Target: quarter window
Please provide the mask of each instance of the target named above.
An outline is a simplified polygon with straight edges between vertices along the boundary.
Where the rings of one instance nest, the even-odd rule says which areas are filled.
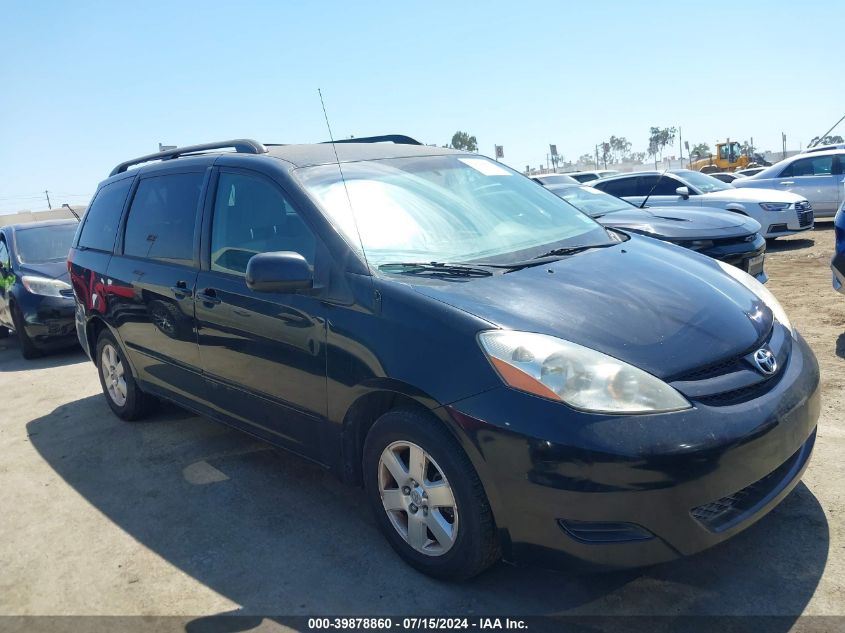
[[[99,190],[84,216],[82,227],[78,243],[78,247],[112,252],[122,211],[133,180],[132,178],[126,178],[104,186]]]
[[[833,155],[828,156],[824,156],[805,158],[794,161],[783,170],[780,177],[795,177],[808,176],[831,175],[833,170]]]
[[[313,266],[315,257],[316,241],[314,236],[282,191],[275,185],[262,177],[238,173],[222,173],[219,178],[212,225],[211,252],[211,270],[244,276],[249,259],[254,255],[266,252],[291,251],[299,253]]]
[[[125,231],[124,255],[154,259],[178,264],[191,265],[193,261],[193,246],[198,202],[204,175],[200,173],[178,173],[141,179],[131,205]]]

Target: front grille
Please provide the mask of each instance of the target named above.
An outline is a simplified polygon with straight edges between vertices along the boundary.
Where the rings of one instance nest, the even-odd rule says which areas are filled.
[[[708,396],[700,396],[695,399],[700,403],[712,406],[729,406],[757,398],[763,395],[775,386],[784,372],[779,370],[776,375],[768,379],[753,385]]]
[[[693,402],[715,407],[735,405],[762,397],[776,386],[783,377],[791,355],[791,341],[786,330],[779,326],[770,329],[766,336],[739,355],[723,359],[670,378],[667,382]],[[772,375],[765,375],[754,363],[752,357],[755,351],[763,347],[768,347],[777,358],[778,370]]]
[[[794,479],[809,457],[815,440],[815,431],[799,449],[779,467],[759,480],[738,491],[712,502],[693,508],[690,512],[694,518],[712,532],[721,532],[734,526],[748,518],[778,494]]]
[[[751,234],[751,235],[735,237],[721,238],[712,240],[715,247],[725,247],[741,245],[746,245],[750,242],[754,241],[756,234]]]
[[[748,353],[744,353],[736,357],[709,365],[683,375],[682,380],[689,381],[711,378],[735,371],[739,369],[741,360]]]
[[[814,213],[811,204],[807,201],[799,201],[795,206],[798,218],[799,226],[804,227],[811,225],[814,220]]]
[[[745,365],[743,359],[749,354],[760,348],[763,345],[771,342],[774,331],[774,326],[772,326],[763,338],[762,337],[753,345],[741,353],[733,357],[716,361],[708,365],[702,366],[689,372],[671,378],[670,383],[678,380],[687,381],[693,381],[716,377],[742,369]]]
[[[73,297],[74,295],[72,287],[67,289],[61,289],[60,292],[61,296],[68,297]]]

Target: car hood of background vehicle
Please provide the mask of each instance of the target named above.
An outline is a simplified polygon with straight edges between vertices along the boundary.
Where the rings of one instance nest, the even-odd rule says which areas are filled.
[[[722,211],[715,211],[711,208],[648,207],[644,209],[633,208],[608,214],[596,219],[603,225],[643,232],[671,239],[687,240],[698,239],[719,239],[744,236],[758,232],[761,226],[753,219],[734,212]]]
[[[603,352],[666,379],[748,351],[770,330],[773,320],[771,311],[759,298],[719,269],[712,260],[676,246],[634,235],[625,243],[578,253],[551,263],[469,281],[403,277],[418,292],[486,320],[502,328],[552,335]]]
[[[728,202],[783,202],[794,203],[805,198],[794,193],[772,189],[743,186],[745,185],[722,191],[718,191],[702,194],[699,197],[711,200],[716,200]]]
[[[21,275],[34,275],[53,279],[57,279],[68,282],[69,278],[66,261],[61,261],[57,262],[33,263],[24,263],[19,266],[19,271]]]

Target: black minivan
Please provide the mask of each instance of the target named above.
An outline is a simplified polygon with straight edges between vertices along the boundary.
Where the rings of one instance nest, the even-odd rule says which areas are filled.
[[[247,139],[181,148],[121,163],[99,187],[69,254],[78,337],[96,364],[108,404],[122,419],[137,420],[155,398],[164,398],[316,461],[350,483],[363,485],[382,533],[403,559],[426,574],[451,578],[471,577],[498,560],[620,567],[646,565],[688,555],[727,539],[764,516],[795,487],[809,461],[820,407],[819,370],[814,355],[768,289],[741,270],[674,245],[603,226],[526,177],[480,155],[420,145],[411,139],[376,137],[332,144],[268,146]]]
[[[27,359],[35,358],[45,352],[76,346],[74,294],[69,282],[66,258],[77,228],[77,220],[50,220],[10,225],[0,228],[0,339],[13,331],[18,340],[21,355]]]

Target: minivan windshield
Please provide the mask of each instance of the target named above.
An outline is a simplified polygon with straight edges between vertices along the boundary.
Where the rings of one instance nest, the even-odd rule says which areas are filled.
[[[36,264],[66,260],[75,233],[77,228],[77,224],[62,224],[47,226],[18,229],[15,233],[15,244],[18,259],[20,263]]]
[[[362,242],[368,264],[375,267],[396,262],[439,262],[460,263],[478,261],[505,264],[545,253],[552,247],[603,246],[615,241],[599,224],[535,182],[487,158],[470,155],[436,155],[430,156],[373,160],[343,163],[343,183],[337,164],[301,168],[296,172],[300,181],[350,243],[360,252]]]
[[[735,188],[732,184],[726,183],[710,175],[691,170],[680,170],[675,172],[678,176],[697,189],[704,193],[727,190]]]

